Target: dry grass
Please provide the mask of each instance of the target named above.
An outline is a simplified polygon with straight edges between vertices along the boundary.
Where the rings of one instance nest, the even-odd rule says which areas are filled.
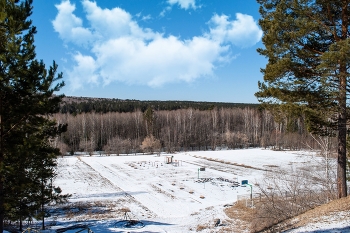
[[[225,210],[225,214],[231,219],[233,219],[239,222],[240,224],[235,225],[235,230],[237,230],[237,232],[241,232],[246,231],[246,230],[251,228],[250,224],[253,220],[255,215],[255,209],[250,208],[246,207],[245,199],[240,201],[237,201],[233,206],[226,209]]]
[[[228,164],[230,165],[242,167],[250,169],[261,170],[266,170],[264,169],[263,169],[256,167],[251,166],[243,164],[239,164],[234,162],[223,160],[216,158],[215,159],[213,158],[204,157],[200,156],[194,156],[194,157],[207,160],[213,162],[215,162],[223,164]]]
[[[280,166],[276,165],[262,165],[265,167],[273,168],[277,168]],[[292,165],[292,163],[289,163],[289,165]]]
[[[66,213],[66,217],[67,219],[71,219],[75,217],[76,215],[74,212],[70,211]]]
[[[292,228],[301,227],[311,223],[321,222],[326,218],[340,212],[346,212],[342,219],[339,217],[337,217],[339,220],[345,220],[349,218],[350,214],[350,195],[348,197],[331,201],[330,203],[319,206],[304,213],[282,222],[262,232],[266,233],[279,232],[285,231]],[[226,215],[233,221],[239,221],[239,224],[235,224],[235,230],[242,231],[250,228],[250,232],[259,232],[256,227],[251,224],[256,221],[254,221],[258,210],[246,207],[246,204],[244,200],[236,202],[233,206],[226,209],[225,210]]]
[[[119,213],[124,213],[131,212],[131,210],[129,208],[125,207],[118,210]]]
[[[209,226],[208,225],[204,225],[200,224],[201,225],[197,225],[196,231],[198,232],[203,230],[208,229]]]
[[[335,200],[323,205],[319,206],[300,215],[290,220],[284,222],[283,226],[284,225],[290,226],[292,222],[293,227],[299,227],[307,225],[307,224],[322,221],[322,218],[326,216],[331,216],[339,212],[343,211],[348,212],[347,217],[347,219],[350,214],[350,196],[344,198]],[[337,218],[340,220],[342,219]]]
[[[198,226],[197,224],[196,230],[197,232],[201,231],[212,228],[207,224],[199,224]]]
[[[306,217],[318,217],[319,215],[323,215],[328,214],[333,212],[346,211],[350,211],[350,196],[347,196],[349,197],[334,200],[329,203],[318,207],[305,213],[305,215],[309,215]]]
[[[87,219],[99,219],[97,220],[114,218],[117,210],[117,206],[121,206],[119,202],[110,202],[96,201],[94,202],[78,202],[66,204],[61,206],[57,208],[53,215],[57,217],[58,214],[63,216],[67,219],[73,219],[77,221],[84,221]]]

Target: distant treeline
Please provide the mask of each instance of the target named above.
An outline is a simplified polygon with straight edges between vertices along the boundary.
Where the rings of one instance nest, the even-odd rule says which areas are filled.
[[[87,152],[91,154],[95,151],[103,151],[108,154],[150,153],[164,151],[170,153],[181,151],[204,150],[214,150],[218,148],[224,148],[231,149],[238,148],[259,147],[294,150],[317,148],[315,140],[306,130],[305,120],[302,116],[294,117],[279,113],[276,119],[273,113],[268,110],[262,108],[257,104],[244,104],[186,101],[147,101],[93,98],[73,97],[65,97],[64,102],[61,106],[61,112],[53,116],[59,124],[68,124],[68,130],[52,142],[62,153]]]
[[[103,151],[107,154],[114,154],[149,153],[163,151],[169,153],[181,151],[206,150],[215,150],[219,148],[233,149],[238,148],[259,147],[294,150],[317,148],[317,144],[313,138],[307,131],[303,117],[293,118],[281,115],[276,119],[270,111],[259,108],[215,108],[211,110],[202,111],[191,108],[171,111],[163,110],[155,111],[150,107],[143,112],[139,109],[132,112],[117,112],[99,113],[95,112],[78,114],[60,113],[53,116],[59,124],[68,124],[68,130],[52,142],[62,153],[87,152],[91,154],[95,151]]]
[[[119,112],[120,113],[133,112],[139,110],[143,112],[149,107],[155,110],[160,111],[167,111],[183,109],[189,109],[189,108],[202,111],[211,110],[215,108],[247,108],[245,107],[254,108],[258,108],[260,104],[234,103],[212,102],[182,101],[155,101],[125,100],[120,99],[100,98],[78,97],[65,97],[61,105],[60,110],[61,113],[67,113],[75,115],[82,113],[89,113],[93,112],[98,113]]]

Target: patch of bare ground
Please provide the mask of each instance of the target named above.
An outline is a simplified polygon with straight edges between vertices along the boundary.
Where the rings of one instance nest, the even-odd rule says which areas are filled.
[[[234,205],[230,207],[225,209],[225,213],[230,219],[230,224],[229,224],[222,230],[226,230],[222,232],[252,232],[251,229],[251,223],[254,217],[256,211],[255,209],[246,207],[246,203],[243,199],[242,201],[237,201]]]
[[[279,223],[268,228],[262,231],[256,231],[254,226],[250,223],[253,223],[257,212],[256,209],[247,207],[245,201],[239,201],[231,207],[225,209],[226,215],[234,222],[239,222],[239,224],[234,224],[234,231],[232,230],[231,232],[252,232],[271,233],[284,232],[296,228],[306,226],[309,224],[326,222],[333,221],[329,219],[336,219],[336,221],[342,221],[350,219],[350,196],[340,199],[334,200],[326,204],[321,205],[304,213]],[[226,230],[229,230],[231,226],[227,226]],[[229,232],[231,231],[223,231],[225,232]]]
[[[188,230],[193,231],[200,232],[205,231],[203,232],[218,233],[249,233],[249,230],[243,228],[245,226],[241,227],[242,223],[239,220],[235,219],[226,219],[222,220],[213,218],[214,219],[212,219],[206,223],[197,225],[196,228],[191,228]]]
[[[199,224],[201,225],[197,225],[196,230],[197,232],[208,229],[209,228],[211,227],[207,224]]]
[[[69,220],[73,219],[75,220],[82,221],[88,219],[95,219],[99,220],[106,219],[115,218],[117,205],[118,207],[120,203],[116,202],[108,202],[97,201],[93,202],[77,202],[64,205],[62,207],[55,210],[57,212],[53,212],[53,215],[63,215],[65,219]]]

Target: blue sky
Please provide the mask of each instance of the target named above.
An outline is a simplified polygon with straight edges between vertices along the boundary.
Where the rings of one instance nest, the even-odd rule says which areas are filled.
[[[258,11],[259,5],[254,0],[90,0],[34,0],[32,20],[38,31],[35,38],[37,57],[50,65],[54,59],[63,75],[66,86],[61,90],[65,95],[146,100],[179,100],[247,103],[257,103],[254,93],[258,90],[257,83],[263,78],[260,69],[266,65],[266,59],[257,53],[256,49],[263,46],[261,42],[262,32],[258,25],[259,15]]]

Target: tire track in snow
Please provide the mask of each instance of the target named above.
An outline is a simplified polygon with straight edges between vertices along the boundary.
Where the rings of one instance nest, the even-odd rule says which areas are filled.
[[[171,217],[181,217],[185,216],[184,210],[189,208],[188,204],[182,202],[177,199],[173,199],[170,203],[169,201],[169,197],[159,193],[155,192],[150,183],[145,182],[145,180],[140,181],[140,177],[136,178],[135,176],[129,174],[127,171],[130,171],[110,163],[106,165],[102,163],[98,160],[94,158],[85,158],[90,165],[98,172],[103,173],[101,175],[108,179],[113,183],[117,184],[118,186],[124,190],[128,190],[126,193],[130,195],[134,200],[138,202],[141,207],[151,212],[158,217],[166,216]],[[179,202],[179,205],[174,207],[173,201]],[[178,210],[174,212],[174,208]]]
[[[61,187],[68,193],[72,193],[74,195],[69,199],[76,199],[94,197],[102,197],[108,195],[108,193],[114,193],[122,191],[122,190],[111,183],[108,180],[104,179],[89,166],[85,163],[78,157],[73,157],[66,160],[62,160],[62,164],[59,166],[58,175],[59,179],[64,179],[68,181],[63,183],[57,184]],[[107,191],[105,194],[102,194],[98,191],[102,189]]]
[[[99,181],[95,183],[102,184],[102,187],[109,189],[111,189],[114,191],[123,191],[121,188],[115,185],[107,179],[106,179],[99,173],[88,164],[79,157],[78,158],[78,162],[84,163],[83,164],[83,166],[80,165],[75,167],[81,171],[79,174],[84,174],[83,176],[83,180],[87,182],[90,186],[92,186],[91,181]],[[85,172],[88,171],[88,173]],[[85,176],[88,175],[88,177]]]
[[[123,192],[124,197],[130,202],[134,202],[136,204],[144,210],[150,215],[156,215],[156,214],[145,206],[140,203],[136,198],[120,187],[113,182],[111,177],[106,177],[106,174],[102,174],[98,171],[101,170],[96,168],[97,167],[103,167],[102,171],[103,170],[108,171],[108,173],[109,173],[115,177],[118,177],[124,180],[125,182],[125,177],[122,178],[119,174],[117,174],[111,170],[111,169],[104,165],[98,162],[95,162],[94,165],[98,165],[95,168],[93,167],[88,163],[82,159],[79,160],[82,162],[92,170],[96,173],[98,174],[98,175],[103,181],[104,182],[109,184],[117,189],[118,191]]]

